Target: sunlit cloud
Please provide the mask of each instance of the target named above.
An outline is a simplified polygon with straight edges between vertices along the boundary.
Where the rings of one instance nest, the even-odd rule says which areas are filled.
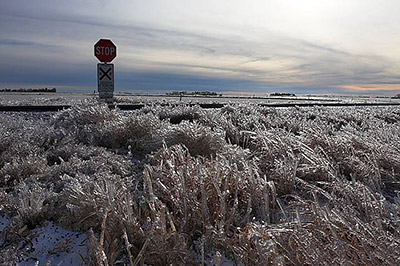
[[[349,85],[343,85],[339,87],[341,89],[345,91],[350,92],[366,93],[371,92],[375,93],[380,92],[386,93],[399,92],[400,94],[400,84],[353,84]]]

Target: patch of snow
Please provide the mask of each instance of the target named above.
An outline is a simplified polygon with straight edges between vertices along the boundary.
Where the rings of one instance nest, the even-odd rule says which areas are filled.
[[[31,235],[31,251],[28,256],[26,256],[25,261],[19,263],[20,266],[31,265],[45,265],[50,261],[50,265],[84,265],[82,260],[80,254],[85,257],[87,250],[86,243],[87,245],[87,238],[86,234],[65,229],[57,225],[55,225],[51,222],[48,222],[45,226],[32,230]]]
[[[10,222],[9,221],[5,215],[0,215],[0,232],[1,232],[8,226]]]
[[[230,259],[226,257],[225,256],[222,252],[222,254],[218,251],[215,252],[214,250],[204,256],[204,264],[207,265],[213,265],[228,266],[232,266],[236,264]],[[201,262],[202,261],[202,257],[201,254],[196,254],[196,259]]]

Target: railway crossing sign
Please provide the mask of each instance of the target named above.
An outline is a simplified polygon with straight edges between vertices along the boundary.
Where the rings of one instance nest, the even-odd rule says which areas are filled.
[[[107,103],[111,103],[113,102],[114,82],[114,65],[112,64],[106,64],[98,63],[97,65],[98,89],[100,99],[104,99]]]
[[[94,46],[94,54],[97,59],[102,62],[97,64],[97,78],[99,97],[104,100],[108,103],[113,103],[114,83],[114,64],[107,64],[110,62],[116,57],[117,53],[117,49],[115,45],[111,40],[107,39],[100,39]]]

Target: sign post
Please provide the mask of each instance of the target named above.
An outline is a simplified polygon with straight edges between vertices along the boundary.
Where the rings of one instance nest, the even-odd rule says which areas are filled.
[[[117,48],[111,40],[105,39],[100,39],[94,46],[94,54],[97,59],[102,63],[97,63],[97,76],[98,86],[99,98],[104,100],[108,103],[113,103],[114,83],[114,64],[109,64],[116,56]]]

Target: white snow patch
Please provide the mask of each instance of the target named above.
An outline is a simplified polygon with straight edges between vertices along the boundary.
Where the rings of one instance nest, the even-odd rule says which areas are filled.
[[[10,222],[9,221],[5,215],[0,215],[0,232],[1,232],[8,226]]]
[[[204,260],[205,265],[213,265],[228,266],[232,266],[236,264],[230,259],[226,257],[225,256],[222,252],[222,254],[219,252],[211,251],[210,253],[206,254],[205,253]],[[201,254],[196,254],[196,259],[201,262],[202,261]]]
[[[25,259],[25,261],[19,263],[20,266],[31,265],[46,265],[47,262],[51,261],[50,265],[84,265],[82,260],[79,254],[85,257],[87,252],[86,241],[87,237],[86,234],[65,229],[57,225],[55,225],[51,222],[48,222],[45,226],[32,230],[31,235],[32,239],[31,246],[32,244],[31,252]]]

